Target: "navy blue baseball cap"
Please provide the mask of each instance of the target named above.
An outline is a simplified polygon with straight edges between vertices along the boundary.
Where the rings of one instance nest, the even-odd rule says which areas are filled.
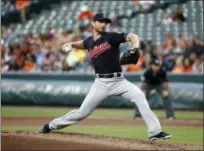
[[[107,23],[111,23],[111,20],[107,17],[105,17],[104,13],[96,13],[93,17],[93,21],[105,21]]]

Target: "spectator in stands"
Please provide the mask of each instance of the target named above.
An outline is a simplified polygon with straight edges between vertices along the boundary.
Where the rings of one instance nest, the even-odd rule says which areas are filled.
[[[190,52],[194,52],[198,55],[200,55],[204,53],[204,42],[199,39],[195,34],[191,33],[189,37],[188,46]]]
[[[93,14],[93,12],[91,11],[92,10],[87,7],[89,6],[84,5],[82,7],[81,5],[80,11],[78,11],[76,15],[78,20],[81,21],[86,19],[90,20],[92,18]]]
[[[183,72],[182,69],[182,64],[183,56],[181,55],[182,56],[178,56],[176,59],[176,64],[173,70],[171,71],[174,73],[182,73]]]
[[[194,33],[191,33],[189,37],[190,37],[189,41],[192,45],[196,44],[194,45],[204,46],[204,42],[199,39]]]
[[[7,39],[10,35],[11,37],[14,31],[14,25],[12,24],[10,24],[8,29],[7,30],[5,26],[1,26],[1,38],[5,40],[7,40]]]
[[[149,53],[151,57],[151,60],[153,60],[157,58],[158,57],[157,54],[154,44],[152,40],[148,40],[150,41],[147,41],[147,43],[145,47],[145,51],[144,49],[145,53]]]
[[[162,46],[163,50],[164,50],[164,54],[169,52],[169,51],[173,49],[173,51],[176,47],[176,40],[175,40],[170,32],[168,32],[167,31],[165,40]]]
[[[181,70],[182,73],[191,73],[192,71],[192,65],[190,59],[186,57],[186,58],[183,59]]]
[[[15,32],[15,28],[14,24],[10,24],[7,32],[9,33],[7,34],[13,34]]]
[[[22,23],[25,23],[27,19],[27,14],[29,7],[31,3],[31,0],[16,0],[16,3],[15,4],[17,9],[20,10],[21,18]]]
[[[23,61],[21,55],[22,55],[21,52],[20,45],[18,44],[13,44],[12,47],[12,60],[16,61],[14,62],[17,63],[20,67]]]
[[[179,34],[178,38],[176,44],[177,42],[177,46],[175,50],[176,53],[181,54],[182,52],[182,54],[186,52],[187,50],[188,45],[188,41],[187,41],[182,33],[180,34]]]
[[[8,71],[9,68],[8,63],[7,65],[4,59],[5,58],[2,58],[1,61],[1,73]]]
[[[191,62],[194,63],[196,62],[197,57],[199,57],[199,55],[197,55],[195,51],[192,51],[189,56],[188,56]]]
[[[168,12],[166,12],[163,14],[163,18],[161,22],[163,25],[167,25],[172,23],[173,21],[171,17],[170,17]]]
[[[1,50],[1,57],[4,57],[5,53],[5,49],[4,45],[0,44],[1,48],[0,52]]]
[[[42,35],[44,40],[51,40],[55,38],[55,34],[52,32],[52,28],[48,27],[47,26],[45,33]]]
[[[151,54],[150,53],[146,53],[145,55],[144,53],[144,66],[145,68],[149,68],[150,66],[150,62],[152,61],[151,58]]]
[[[175,61],[175,57],[176,57],[173,49],[169,49],[171,50],[166,54],[164,54],[163,59],[163,65],[167,72],[168,71],[169,73],[169,71],[173,71],[172,70],[175,66],[176,62]]]
[[[8,37],[7,30],[5,27],[6,26],[1,26],[1,37],[2,39],[6,39],[7,35]]]
[[[20,49],[20,45],[14,43],[14,44],[11,45],[9,50],[8,54],[5,55],[5,60],[8,65],[8,70],[11,71],[16,71],[20,70],[23,63],[23,57],[21,56]]]
[[[32,54],[27,54],[26,59],[25,57],[25,61],[23,67],[22,66],[23,71],[29,72],[33,72],[37,70],[37,67],[35,61],[35,56]]]
[[[42,64],[46,54],[45,50],[42,49],[39,44],[34,44],[33,47],[33,51],[35,55],[37,67],[38,66],[39,68]]]
[[[8,63],[9,69],[7,70],[12,71],[19,71],[21,68],[15,60],[12,60]]]
[[[11,58],[12,52],[10,48],[9,49],[10,46],[6,48],[4,53],[5,54],[0,57],[5,60],[5,63],[7,63],[11,60],[12,56]]]
[[[25,55],[31,53],[32,53],[32,49],[30,44],[28,43],[30,42],[25,41],[27,42],[22,42],[20,46],[20,53],[21,55]]]
[[[204,70],[203,67],[204,69],[203,64],[203,57],[197,57],[195,62],[194,63],[192,67],[192,72],[195,73],[203,73]]]
[[[41,64],[39,69],[42,71],[53,71],[53,70],[57,68],[55,68],[58,61],[61,61],[59,56],[59,52],[55,49],[56,48],[51,46],[53,45],[47,45],[45,51],[44,49],[45,53],[45,56],[42,62],[42,64]]]
[[[181,8],[177,7],[174,12],[173,20],[178,23],[180,23],[186,21],[186,17],[185,17]]]
[[[143,8],[144,12],[151,12],[155,3],[155,1],[153,0],[144,0],[146,1],[142,0],[136,0],[139,1],[135,3],[138,4]]]
[[[40,71],[46,72],[44,71],[49,72],[47,71],[52,71],[51,60],[50,60],[48,55],[47,54],[43,61],[40,67]]]

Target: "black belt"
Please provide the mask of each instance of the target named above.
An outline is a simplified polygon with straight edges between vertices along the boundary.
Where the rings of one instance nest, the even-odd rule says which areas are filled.
[[[96,77],[103,78],[110,78],[117,77],[121,77],[122,74],[120,73],[109,73],[107,74],[95,74]]]

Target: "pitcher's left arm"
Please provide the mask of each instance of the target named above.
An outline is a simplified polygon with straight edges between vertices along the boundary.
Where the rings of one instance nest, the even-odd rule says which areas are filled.
[[[122,65],[133,64],[137,64],[138,61],[140,56],[139,48],[140,44],[139,36],[135,35],[137,34],[130,33],[126,35],[125,40],[127,41],[131,41],[132,45],[132,49],[129,50],[123,53],[120,59],[120,64]]]

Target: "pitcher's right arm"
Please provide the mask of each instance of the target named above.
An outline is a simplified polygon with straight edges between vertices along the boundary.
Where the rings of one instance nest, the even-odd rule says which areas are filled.
[[[62,50],[65,52],[67,52],[71,51],[72,48],[83,49],[85,49],[85,47],[83,43],[83,40],[79,41],[66,43],[62,46]]]

